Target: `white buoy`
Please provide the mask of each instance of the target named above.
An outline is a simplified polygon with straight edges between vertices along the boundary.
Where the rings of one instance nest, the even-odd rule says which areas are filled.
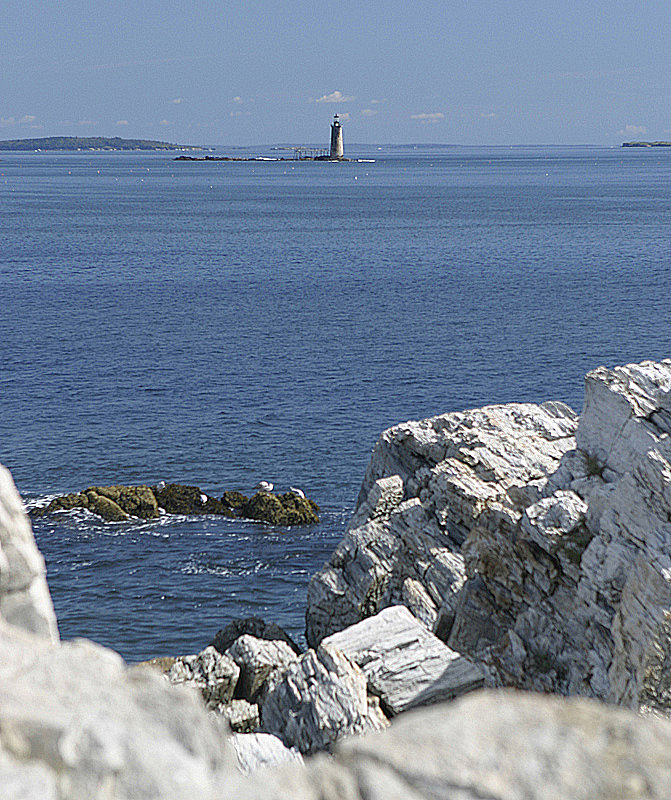
[[[289,490],[296,495],[301,498],[305,499],[305,495],[303,491],[299,488],[293,487],[291,486]]]
[[[272,492],[273,488],[273,484],[267,481],[262,480],[254,487],[253,492],[264,492],[268,493]]]

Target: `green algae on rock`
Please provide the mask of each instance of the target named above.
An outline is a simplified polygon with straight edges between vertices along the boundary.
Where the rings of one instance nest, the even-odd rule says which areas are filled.
[[[289,492],[279,495],[266,492],[258,492],[252,497],[239,507],[239,513],[244,517],[283,526],[306,524],[314,524],[319,522],[318,514],[319,506],[309,499],[300,497],[293,492]]]
[[[47,506],[31,509],[31,516],[40,517],[53,512],[83,508],[110,522],[124,521],[132,517],[147,519],[157,518],[162,510],[170,514],[199,515],[220,515],[230,517],[242,517],[284,526],[319,523],[317,504],[292,492],[281,495],[259,492],[250,498],[236,491],[226,491],[220,499],[209,496],[196,486],[171,483],[154,487],[117,485],[104,487],[98,486],[90,487],[78,493],[71,493],[54,498]]]

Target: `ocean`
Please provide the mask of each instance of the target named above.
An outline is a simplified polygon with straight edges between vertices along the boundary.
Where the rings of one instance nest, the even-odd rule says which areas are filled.
[[[383,429],[399,422],[493,403],[557,399],[581,410],[584,375],[590,368],[671,356],[671,263],[671,150],[595,147],[346,147],[353,162],[177,162],[167,153],[0,153],[0,462],[9,467],[27,505],[95,484],[177,482],[196,485],[215,496],[230,488],[248,493],[261,478],[272,481],[280,492],[297,485],[323,508],[320,525],[287,529],[223,518],[164,516],[158,520],[107,524],[81,510],[33,521],[63,638],[84,636],[116,649],[128,660],[199,652],[231,618],[254,615],[277,622],[302,642],[307,583],[344,534],[373,445]]]

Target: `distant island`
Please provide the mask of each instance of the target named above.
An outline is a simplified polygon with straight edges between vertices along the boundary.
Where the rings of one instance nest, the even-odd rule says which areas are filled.
[[[206,148],[189,145],[182,145],[160,141],[137,139],[123,139],[119,137],[79,137],[65,136],[63,137],[53,137],[7,140],[0,140],[0,151],[33,151],[37,150],[48,151],[58,150],[73,151],[91,151],[168,150],[172,151],[177,150],[200,151]]]
[[[630,142],[624,142],[621,147],[671,147],[671,142],[667,141],[656,141],[652,142],[640,141],[634,141]]]

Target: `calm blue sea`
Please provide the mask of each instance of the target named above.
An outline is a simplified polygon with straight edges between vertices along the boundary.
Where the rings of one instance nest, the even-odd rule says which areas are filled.
[[[226,519],[165,517],[156,522],[104,524],[80,511],[34,522],[63,637],[85,636],[118,649],[128,660],[198,651],[233,617],[258,614],[302,637],[306,585],[342,535],[374,443],[382,429],[400,421],[496,402],[560,399],[581,410],[583,374],[592,367],[671,356],[671,151],[584,147],[453,148],[349,147],[349,154],[375,163],[176,163],[169,154],[102,153],[0,154],[0,461],[9,467],[26,501],[95,484],[173,481],[196,484],[213,495],[230,488],[247,492],[261,479],[301,487],[324,508],[320,526],[286,530]]]

